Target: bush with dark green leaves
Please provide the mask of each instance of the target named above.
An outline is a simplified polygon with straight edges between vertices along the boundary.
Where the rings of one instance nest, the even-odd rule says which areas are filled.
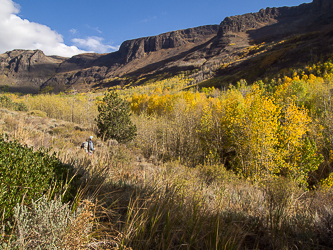
[[[17,141],[9,141],[8,139],[1,135],[0,142],[0,212],[4,217],[5,220],[10,219],[13,214],[13,209],[16,205],[18,203],[30,204],[33,199],[35,200],[42,196],[42,195],[51,191],[50,193],[56,193],[61,190],[68,175],[69,171],[69,166],[62,163],[58,160],[55,154],[51,155],[49,154],[49,150],[42,148],[36,151],[34,151],[32,147],[23,146]]]
[[[17,111],[28,111],[28,108],[24,103],[20,102],[17,103],[12,101],[10,97],[5,95],[0,95],[0,107],[1,107]]]
[[[116,140],[121,143],[130,141],[136,136],[137,128],[132,122],[130,118],[131,110],[127,102],[120,98],[116,92],[112,91],[113,92],[106,93],[103,98],[103,102],[98,106],[98,111],[99,113],[96,119],[97,124],[99,131],[98,136],[105,140],[112,139]]]

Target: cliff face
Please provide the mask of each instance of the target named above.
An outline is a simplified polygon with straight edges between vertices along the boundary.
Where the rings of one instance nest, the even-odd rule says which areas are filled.
[[[128,72],[133,72],[137,70],[141,70],[145,71],[144,68],[152,64],[155,71],[159,64],[166,60],[174,61],[172,58],[176,57],[192,48],[200,45],[215,36],[219,28],[219,25],[208,25],[199,27],[165,33],[161,34],[157,36],[140,38],[123,42],[119,49],[119,51],[107,54],[81,54],[65,60],[61,63],[57,69],[57,74],[46,81],[42,86],[52,86],[56,92],[73,85],[80,85],[79,88],[87,90],[105,79],[114,78],[123,75]],[[120,82],[110,84],[115,85]]]
[[[53,57],[46,56],[39,50],[33,51],[15,50],[0,55],[0,85],[22,86],[27,85],[37,88],[52,87],[56,92],[65,90],[74,86],[78,89],[85,90],[96,87],[105,88],[119,84],[126,84],[160,74],[176,74],[182,71],[192,71],[198,69],[191,76],[196,83],[211,77],[220,64],[230,64],[235,66],[234,71],[236,71],[241,57],[244,62],[251,59],[253,55],[244,56],[242,51],[253,44],[265,43],[273,43],[289,37],[298,36],[306,33],[317,32],[317,37],[309,36],[308,41],[301,41],[315,44],[328,52],[332,49],[329,45],[333,35],[333,0],[314,0],[313,2],[294,7],[270,8],[263,9],[256,13],[249,13],[242,15],[227,17],[218,25],[210,25],[164,33],[157,36],[147,37],[125,41],[120,47],[119,51],[107,54],[86,53],[69,58]],[[292,60],[296,61],[298,56],[294,56]],[[294,51],[295,55],[300,52]],[[317,53],[322,53],[319,49]]]
[[[195,44],[199,44],[203,42],[208,38],[215,36],[219,28],[219,25],[210,25],[208,26],[203,26],[189,29],[170,32],[162,34],[157,36],[151,37],[147,37],[123,42],[120,47],[119,52],[125,57],[123,57],[126,63],[134,59],[138,59],[142,58],[149,53],[158,51],[162,49],[168,49],[180,47],[185,45],[189,43]]]
[[[218,36],[223,36],[229,32],[246,32],[246,31],[259,29],[266,26],[270,26],[274,24],[288,22],[290,26],[289,25],[289,30],[292,30],[295,34],[297,33],[304,32],[308,27],[308,25],[314,23],[316,18],[322,17],[326,15],[330,15],[333,8],[333,0],[315,0],[311,3],[307,4],[303,4],[299,6],[292,7],[270,8],[262,9],[256,13],[250,13],[242,15],[227,17],[221,22],[219,27]],[[296,30],[292,23],[296,20],[297,23],[304,22],[303,24],[299,24],[297,28],[301,28],[301,30]],[[274,34],[274,29],[270,31]],[[273,26],[272,28],[278,28]]]
[[[59,62],[63,62],[64,58],[56,57],[47,57],[42,51],[38,50],[33,51],[27,50],[29,51],[23,50],[14,50],[0,55],[0,71],[6,71],[8,75],[12,75],[16,73],[19,74],[23,74],[27,72],[35,72],[41,69],[39,67],[46,67],[50,69],[54,74],[54,69],[58,66]]]
[[[65,60],[65,58],[59,57],[52,57],[46,56],[42,51],[38,50],[33,51],[29,50],[14,50],[0,55],[0,85],[8,85],[18,89],[22,86],[30,88],[32,92],[34,92],[39,89],[40,86],[56,73],[56,70],[59,64]]]

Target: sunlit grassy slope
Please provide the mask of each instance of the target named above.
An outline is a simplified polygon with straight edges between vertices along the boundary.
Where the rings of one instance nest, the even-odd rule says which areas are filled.
[[[138,87],[116,90],[132,106],[132,119],[138,129],[138,136],[130,143],[123,145],[112,140],[104,141],[96,137],[97,130],[94,120],[97,114],[97,105],[102,105],[102,93],[70,93],[23,96],[1,94],[1,119],[0,130],[11,139],[35,148],[43,146],[56,151],[61,162],[69,164],[78,170],[81,185],[71,202],[66,205],[59,204],[59,210],[77,210],[77,216],[67,213],[63,218],[66,223],[56,222],[60,229],[58,234],[50,234],[63,248],[84,249],[90,248],[107,249],[316,249],[333,247],[330,230],[332,213],[332,134],[332,110],[333,66],[331,61],[296,69],[291,69],[267,82],[259,81],[251,84],[241,80],[237,86],[222,89],[210,88],[199,88],[185,89],[188,79],[183,75]],[[16,218],[17,224],[2,237],[2,242],[30,249],[37,240],[41,242],[40,234],[17,229],[28,222]],[[96,154],[90,156],[81,151],[80,143],[91,135],[95,138]],[[21,218],[28,212],[22,209]],[[31,218],[38,218],[36,211]]]

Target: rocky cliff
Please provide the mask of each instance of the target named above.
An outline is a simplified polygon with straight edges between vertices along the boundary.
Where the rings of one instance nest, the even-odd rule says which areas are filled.
[[[162,34],[157,36],[149,37],[126,41],[121,45],[119,51],[123,58],[126,63],[134,59],[138,59],[142,58],[149,53],[158,51],[162,49],[172,49],[184,46],[188,44],[200,44],[213,36],[215,36],[219,28],[219,25],[207,25],[209,26],[204,26],[188,29],[170,32]]]
[[[18,90],[23,87],[30,89],[34,92],[34,91],[38,90],[41,85],[56,74],[56,70],[61,62],[65,61],[65,58],[53,56],[46,56],[42,51],[38,50],[33,51],[29,50],[14,50],[0,55],[0,85],[8,85],[13,87]]]
[[[318,19],[322,19],[332,15],[333,5],[333,0],[315,0],[311,3],[307,4],[302,4],[299,6],[292,7],[270,8],[262,9],[256,13],[249,13],[242,15],[227,17],[221,22],[219,27],[218,36],[222,37],[231,32],[247,32],[255,30],[260,31],[260,28],[267,27],[271,30],[263,35],[273,36],[276,32],[285,35],[289,35],[289,33],[299,34],[303,32],[308,32],[317,28],[316,22]],[[283,25],[287,23],[289,25]]]
[[[268,64],[278,70],[286,65],[312,59],[314,54],[333,53],[332,43],[333,31],[333,0],[315,0],[311,3],[293,7],[271,8],[262,9],[256,13],[249,13],[237,16],[227,17],[218,25],[209,25],[164,33],[157,36],[140,38],[123,42],[117,52],[106,54],[86,53],[69,58],[53,57],[45,56],[42,51],[31,51],[15,50],[0,55],[0,85],[21,86],[27,85],[36,88],[45,88],[52,89],[56,92],[65,90],[73,86],[77,89],[84,91],[93,88],[105,88],[119,84],[142,83],[147,79],[164,74],[169,76],[184,71],[190,72],[194,84],[207,79],[229,74],[238,76],[251,79],[263,75],[269,69],[260,65],[260,60],[265,60],[265,57],[278,52],[273,61]],[[260,53],[251,53],[245,52],[251,46],[266,43]],[[289,46],[285,41],[292,41],[297,38],[297,46]],[[230,83],[230,79],[219,78],[219,81],[229,81],[224,84]],[[251,67],[259,64],[259,71]],[[230,65],[222,70],[220,65]],[[306,53],[309,49],[312,53]],[[254,70],[259,72],[254,74]]]

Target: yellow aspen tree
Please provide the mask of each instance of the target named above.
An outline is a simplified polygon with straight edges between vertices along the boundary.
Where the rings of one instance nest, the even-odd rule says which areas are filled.
[[[311,117],[309,117],[306,109],[297,107],[291,99],[290,102],[283,107],[281,115],[281,125],[279,129],[278,136],[279,143],[277,148],[277,152],[280,157],[278,163],[281,173],[291,178],[301,185],[307,185],[307,177],[309,172],[316,170],[323,159],[321,155],[317,151],[315,143],[307,138],[306,135],[310,128]]]
[[[264,96],[258,85],[253,85],[250,91],[244,97],[239,90],[230,90],[230,94],[225,102],[225,114],[222,122],[226,128],[228,139],[229,137],[230,146],[235,148],[238,162],[236,165],[237,170],[241,172],[245,176],[253,180],[259,180],[269,175],[277,172],[275,165],[275,147],[278,138],[276,134],[279,124],[278,120],[280,111],[271,98]]]

